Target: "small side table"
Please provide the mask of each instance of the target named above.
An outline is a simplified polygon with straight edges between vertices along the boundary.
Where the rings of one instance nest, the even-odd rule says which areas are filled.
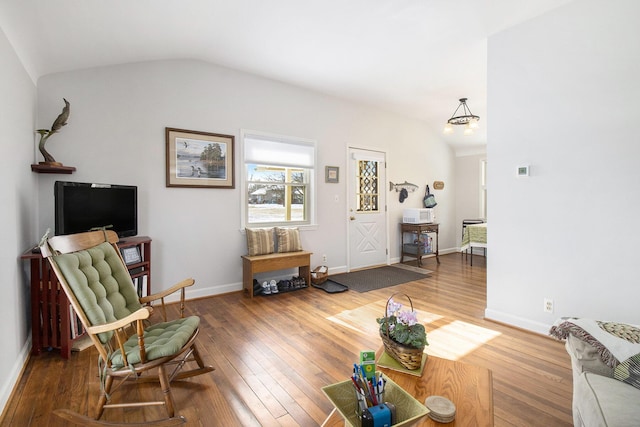
[[[422,256],[434,254],[439,265],[439,224],[437,223],[414,224],[408,223],[401,223],[401,258],[400,262],[403,263],[404,257],[406,255],[417,259],[420,266],[422,265]],[[432,248],[436,249],[426,253],[424,245],[416,244],[412,243],[416,240],[420,240],[419,238],[430,233],[435,234],[435,244],[432,244]],[[411,242],[407,243],[404,242],[405,233],[413,235]]]

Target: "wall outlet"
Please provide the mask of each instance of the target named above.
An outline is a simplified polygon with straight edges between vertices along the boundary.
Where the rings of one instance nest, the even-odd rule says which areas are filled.
[[[552,299],[546,298],[544,300],[544,306],[543,308],[544,312],[549,313],[553,313],[554,309],[554,304]]]
[[[327,256],[328,255],[324,254],[322,256],[322,260],[325,264],[327,261]]]

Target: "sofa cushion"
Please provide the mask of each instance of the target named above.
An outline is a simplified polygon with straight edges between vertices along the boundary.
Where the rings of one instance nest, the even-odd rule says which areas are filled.
[[[614,426],[619,427],[630,426],[637,426],[640,419],[640,405],[636,404],[640,401],[640,390],[618,380],[589,372],[584,372],[574,378],[573,411],[575,427],[586,426],[590,427],[601,426]]]
[[[570,334],[588,343],[597,349],[603,362],[614,369],[620,362],[640,353],[640,327],[634,325],[612,322],[606,322],[584,318],[562,318],[557,321],[550,330],[550,334],[558,339],[566,339]]]
[[[640,398],[634,396],[640,391],[624,383],[613,378],[614,369],[602,361],[599,350],[593,346],[579,338],[569,334],[566,340],[565,346],[571,358],[573,371],[573,416],[575,426],[630,426],[634,425],[636,417],[640,417],[640,409],[634,409],[633,399]]]
[[[603,362],[597,349],[588,343],[572,335],[569,335],[566,340],[565,347],[571,358],[573,370],[576,377],[583,372],[590,372],[609,377],[613,377],[614,369]]]
[[[622,381],[635,387],[640,389],[640,354],[638,354],[633,356],[622,362],[615,368],[613,377],[618,380]]]
[[[249,256],[270,254],[274,252],[274,243],[273,228],[246,228],[245,230],[246,234],[248,251]]]

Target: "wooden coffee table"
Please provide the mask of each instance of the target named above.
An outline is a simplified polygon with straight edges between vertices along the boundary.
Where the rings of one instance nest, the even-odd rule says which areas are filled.
[[[417,426],[490,426],[494,425],[492,386],[492,374],[488,369],[432,356],[428,356],[422,376],[417,376],[382,367],[377,368],[419,401],[423,403],[428,396],[437,395],[445,397],[454,403],[456,407],[456,416],[453,422],[446,424],[437,423],[427,416],[420,421]],[[383,349],[377,351],[376,360],[382,352]]]
[[[424,404],[426,398],[433,395],[442,396],[453,402],[456,407],[456,415],[453,422],[444,424],[437,422],[426,416],[414,426],[460,426],[489,427],[494,425],[492,385],[492,373],[488,369],[432,356],[428,356],[422,376],[412,375],[395,370],[378,366],[377,370],[382,372],[389,378],[420,402]],[[335,408],[322,425],[326,427],[332,427],[346,424],[338,415]],[[383,352],[382,347],[376,353],[376,361]]]

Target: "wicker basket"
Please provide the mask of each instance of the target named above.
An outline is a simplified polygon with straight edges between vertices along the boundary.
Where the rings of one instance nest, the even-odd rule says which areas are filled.
[[[393,340],[388,334],[388,326],[385,334],[380,329],[380,335],[386,352],[396,360],[404,367],[409,370],[416,370],[421,368],[422,364],[422,359],[424,350],[424,346],[420,348],[417,348],[401,344]],[[389,303],[395,294],[393,294],[389,298],[385,307],[384,318],[387,319],[387,312]],[[413,310],[413,305],[410,297],[405,294],[410,303],[412,312]]]
[[[416,424],[429,413],[429,409],[385,375],[386,380],[385,393],[384,397],[386,402],[393,403],[396,407],[396,423],[392,427],[408,427]],[[346,381],[322,387],[322,391],[332,403],[338,412],[344,419],[344,423],[345,427],[361,427],[361,422],[358,410],[358,404],[352,381],[347,379]]]
[[[328,267],[324,266],[318,266],[312,271],[311,276],[311,280],[312,284],[317,285],[319,285],[323,283],[327,280],[329,275],[328,271]],[[320,271],[324,269],[324,272]]]

